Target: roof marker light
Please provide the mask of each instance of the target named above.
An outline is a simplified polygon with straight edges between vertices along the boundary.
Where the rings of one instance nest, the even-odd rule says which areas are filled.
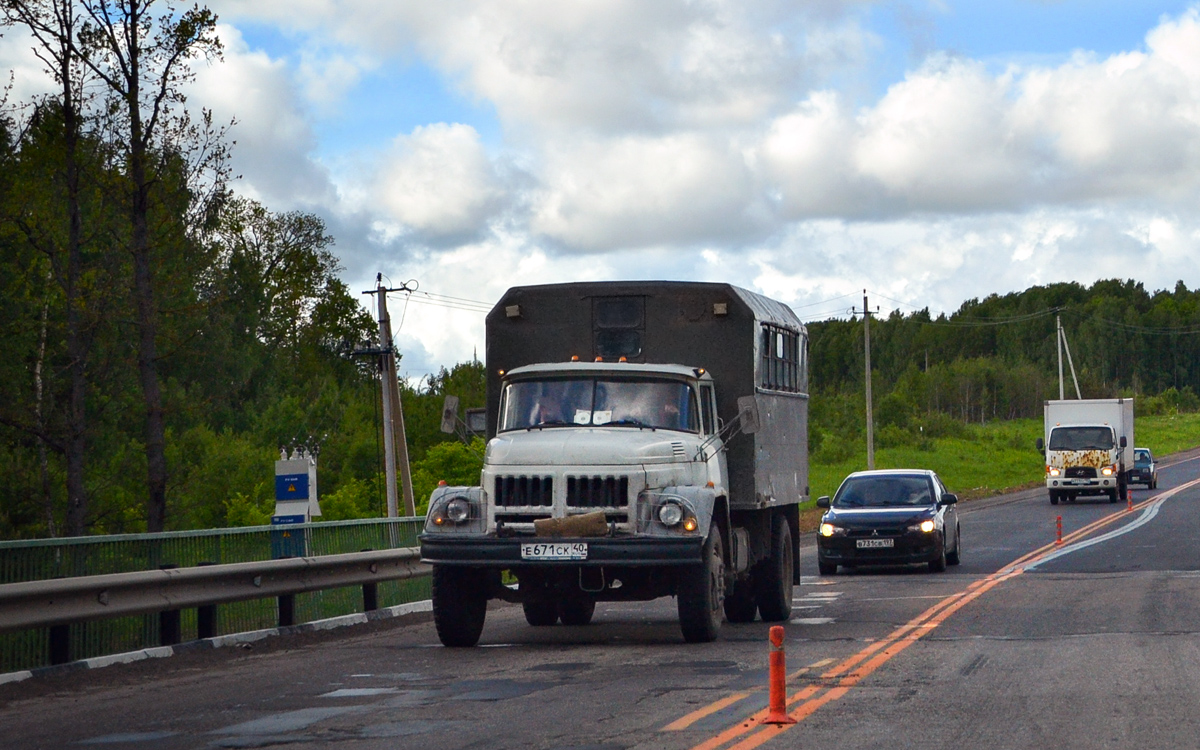
[[[577,355],[572,355],[570,359],[570,361],[574,362],[578,362],[579,360],[579,356]]]
[[[603,358],[601,356],[597,356],[594,361],[597,362],[603,362]]]

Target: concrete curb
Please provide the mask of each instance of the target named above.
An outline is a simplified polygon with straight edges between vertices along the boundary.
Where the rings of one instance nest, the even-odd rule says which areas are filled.
[[[432,611],[431,599],[379,609],[368,613],[356,613],[285,627],[279,627],[218,636],[171,646],[154,647],[123,653],[89,658],[65,664],[0,674],[0,685],[19,682],[36,677],[47,677],[85,670],[97,669],[117,664],[128,664],[148,659],[169,657],[179,653],[201,650],[233,647],[273,637],[323,631]]]

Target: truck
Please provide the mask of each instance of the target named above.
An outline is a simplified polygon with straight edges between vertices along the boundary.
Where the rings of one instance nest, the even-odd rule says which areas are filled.
[[[1070,501],[1081,495],[1107,495],[1113,503],[1126,496],[1128,485],[1128,472],[1134,467],[1134,406],[1132,397],[1108,399],[1049,400],[1044,402],[1044,437],[1037,440],[1037,450],[1044,451],[1045,479],[1051,504]]]
[[[480,486],[439,486],[432,494],[420,542],[422,560],[431,564],[433,617],[439,638],[445,646],[471,647],[481,638],[489,599],[520,604],[530,626],[588,625],[598,602],[639,601],[675,596],[681,633],[686,642],[715,641],[724,622],[783,621],[791,616],[793,585],[798,583],[798,507],[809,495],[807,453],[808,409],[807,330],[788,305],[726,283],[634,281],[569,283],[516,287],[507,291],[486,317],[486,442]]]

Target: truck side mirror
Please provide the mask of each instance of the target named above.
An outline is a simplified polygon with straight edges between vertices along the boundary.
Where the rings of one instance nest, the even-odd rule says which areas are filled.
[[[753,434],[758,431],[760,426],[758,406],[754,396],[744,396],[737,399],[739,427],[742,433],[749,434]]]
[[[465,420],[468,432],[475,434],[484,434],[487,430],[487,417],[486,408],[475,408],[465,410]]]
[[[1122,435],[1119,441],[1120,446],[1123,450],[1128,445],[1126,436]]]
[[[1036,441],[1036,449],[1040,452],[1044,451],[1044,442],[1042,438],[1038,438]]]
[[[451,434],[455,433],[458,414],[459,399],[457,396],[447,395],[444,400],[440,427],[440,431],[444,433]]]

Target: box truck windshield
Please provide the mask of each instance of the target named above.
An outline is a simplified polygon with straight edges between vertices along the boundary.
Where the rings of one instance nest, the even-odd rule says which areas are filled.
[[[562,426],[626,426],[694,432],[699,432],[699,417],[695,392],[687,383],[668,379],[640,378],[554,378],[511,382],[505,387],[502,398],[500,431]]]
[[[1114,446],[1112,430],[1106,427],[1063,427],[1055,428],[1051,433],[1049,444],[1049,450],[1062,451],[1112,450]]]

